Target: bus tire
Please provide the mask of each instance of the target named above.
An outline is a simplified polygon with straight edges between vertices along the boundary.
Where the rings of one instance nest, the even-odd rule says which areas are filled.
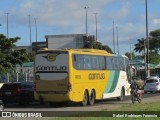
[[[117,101],[123,101],[125,96],[124,88],[121,89],[121,93],[120,95],[117,99],[119,100]]]
[[[90,95],[89,98],[89,105],[93,105],[95,102],[95,94],[94,90],[92,90]]]
[[[88,98],[88,93],[85,89],[84,95],[83,93],[83,98],[82,103],[81,101],[82,106],[87,106],[89,97]]]

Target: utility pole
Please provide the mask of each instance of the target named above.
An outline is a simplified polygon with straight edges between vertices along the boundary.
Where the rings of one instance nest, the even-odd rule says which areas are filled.
[[[95,17],[96,29],[96,42],[97,40],[97,14],[99,13],[94,13]]]
[[[131,41],[131,37],[130,39],[130,60],[132,60],[132,48]]]
[[[9,13],[5,13],[7,16],[7,38],[9,38],[8,25],[8,17]]]
[[[119,38],[118,33],[118,27],[116,26],[117,38],[117,51],[119,55],[119,41],[118,36]]]
[[[88,8],[90,7],[85,6],[84,8],[86,11],[86,36],[88,36],[88,17],[87,19],[88,15]]]
[[[37,51],[37,18],[34,18],[35,22],[35,26],[36,34],[36,48],[35,46],[36,49],[36,53]]]
[[[115,44],[114,31],[114,20],[113,23],[113,51],[115,55]]]
[[[32,51],[32,47],[31,34],[31,23],[30,19],[31,15],[30,14],[28,15],[29,19],[29,25],[30,37],[30,54]]]
[[[148,45],[147,48],[147,77],[151,76],[150,75],[149,64],[149,45],[148,32],[148,0],[145,0],[146,2],[145,1],[146,5],[146,41]]]

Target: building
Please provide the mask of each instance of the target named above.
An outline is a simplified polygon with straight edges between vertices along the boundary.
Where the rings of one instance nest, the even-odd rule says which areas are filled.
[[[42,41],[40,42],[32,42],[32,51],[38,50],[42,48],[46,48],[47,46],[47,42],[46,41]]]
[[[75,49],[79,48],[83,48],[85,43],[86,38],[86,34],[67,34],[63,35],[47,35],[45,36],[47,45],[48,50],[49,49],[54,49],[69,48]]]
[[[87,38],[86,34],[64,34],[62,35],[46,35],[45,37],[46,41],[36,42],[32,42],[32,51],[34,51],[38,50],[42,48],[55,49],[69,48],[73,49],[84,48],[88,41],[93,41],[95,40],[94,35],[89,35]],[[29,53],[30,51],[30,46],[18,46],[14,49],[18,50],[22,49],[26,49]]]
[[[16,50],[26,49],[29,53],[30,51],[30,46],[16,46],[15,49]]]

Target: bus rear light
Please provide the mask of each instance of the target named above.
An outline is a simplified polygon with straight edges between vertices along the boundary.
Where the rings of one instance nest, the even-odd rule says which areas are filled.
[[[20,93],[21,92],[21,88],[19,86],[17,89],[17,93]]]
[[[70,82],[69,82],[67,87],[68,91],[71,91],[72,90],[72,86]]]
[[[155,84],[158,85],[159,85],[159,83]]]

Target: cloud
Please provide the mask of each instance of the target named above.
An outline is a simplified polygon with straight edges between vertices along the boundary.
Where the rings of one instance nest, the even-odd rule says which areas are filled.
[[[114,20],[112,19],[117,20],[115,19],[119,20],[126,19],[128,16],[130,12],[130,4],[132,4],[128,1],[125,0],[121,2],[114,1],[116,2],[114,2],[110,5],[107,6],[105,12],[104,11],[105,17],[105,19],[111,19]]]
[[[154,25],[159,25],[160,23],[160,19],[153,19],[152,22]]]
[[[60,34],[81,33],[85,33],[85,11],[84,6],[86,6],[86,0],[67,0],[63,1],[57,0],[24,0],[26,1],[19,0],[20,4],[19,10],[11,14],[16,14],[17,17],[14,22],[23,25],[28,25],[28,14],[31,14],[31,21],[33,25],[34,23],[33,17],[34,18],[38,18],[37,23],[38,21],[38,25],[43,25],[43,31],[46,31],[45,35],[46,34],[51,34],[51,31],[50,33],[48,29],[49,27],[50,31],[54,29],[54,34]],[[95,18],[93,13],[97,11],[99,19],[98,27],[104,26],[100,23],[102,9],[105,5],[113,3],[116,0],[94,0],[90,1],[88,0],[87,5],[88,7],[89,5],[88,14],[88,30],[90,34],[94,34],[95,30]],[[40,30],[40,26],[38,26],[39,28]]]
[[[85,17],[86,13],[85,12],[84,6],[89,6],[88,11],[88,31],[90,35],[95,35],[95,17],[93,13],[97,12],[98,26],[98,39],[103,43],[112,45],[113,27],[112,29],[113,23],[113,19],[115,22],[115,26],[118,26],[119,40],[120,44],[127,44],[130,37],[135,40],[140,37],[140,38],[145,36],[145,16],[142,5],[144,4],[144,1],[134,0],[78,0],[16,0],[18,4],[17,6],[11,6],[10,8],[9,21],[9,25],[15,27],[13,28],[17,29],[19,25],[22,28],[28,28],[28,14],[31,14],[31,19],[32,27],[34,27],[34,18],[38,18],[37,22],[38,26],[39,34],[39,39],[43,39],[45,34],[68,34],[85,33]],[[149,16],[149,24],[153,29],[160,24],[160,19],[154,19],[158,16]],[[6,12],[5,10],[0,8],[2,13]],[[3,17],[4,21],[6,24],[6,17]],[[138,10],[135,5],[139,6]],[[152,12],[149,13],[152,14]],[[148,29],[151,30],[151,28]],[[116,37],[116,32],[115,35]]]
[[[23,11],[24,14],[32,14],[32,16],[37,16],[42,23],[49,25],[54,25],[65,26],[70,25],[76,23],[78,24],[83,22],[81,22],[85,16],[85,12],[84,8],[85,4],[85,0],[67,0],[63,1],[55,0],[24,0],[26,1],[21,1],[21,6],[20,11]],[[97,10],[102,6],[114,0],[99,0],[97,5],[97,0],[93,0],[93,4],[92,2],[90,7],[89,4],[90,6],[90,1],[88,4],[89,8],[89,11],[95,9]]]

